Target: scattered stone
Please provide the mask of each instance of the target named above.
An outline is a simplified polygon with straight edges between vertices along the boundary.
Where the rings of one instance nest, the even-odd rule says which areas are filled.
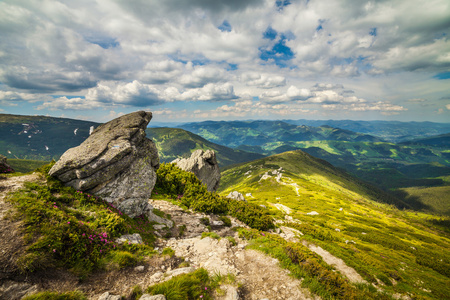
[[[105,292],[105,293],[101,295],[98,299],[99,300],[120,300],[121,298],[121,296],[117,295],[113,295],[108,292]]]
[[[0,283],[0,299],[17,300],[21,299],[26,296],[36,293],[38,291],[38,287],[37,285],[33,285],[29,283],[23,282],[18,282],[6,280]]]
[[[246,197],[253,197],[252,194],[253,193],[246,193]]]
[[[340,232],[340,229],[336,228],[335,230],[336,232]]]
[[[144,266],[138,266],[133,269],[137,272],[142,272],[146,269],[145,268]]]
[[[243,195],[240,193],[236,191],[232,191],[234,192],[231,192],[225,197],[228,198],[239,201],[246,201]]]
[[[205,151],[200,148],[192,153],[191,158],[184,159],[178,158],[171,163],[176,163],[177,166],[183,170],[190,172],[196,175],[201,181],[201,182],[207,186],[208,191],[215,191],[218,189],[221,175],[220,174],[219,166],[216,159],[216,155],[214,151],[210,150]]]
[[[80,191],[100,196],[105,200],[116,205],[119,210],[131,217],[135,217],[143,214],[147,215],[152,214],[152,207],[147,201],[150,196],[156,181],[156,170],[159,165],[158,151],[154,143],[146,137],[145,130],[152,117],[151,112],[139,111],[117,118],[96,128],[92,133],[81,145],[67,150],[49,171],[49,175],[56,177],[66,184]]]
[[[278,203],[273,205],[275,206],[275,207],[281,211],[286,212],[284,213],[289,214],[291,213],[291,209],[288,207],[282,204]]]
[[[153,225],[153,228],[157,230],[160,230],[167,227],[165,225],[161,225],[155,224],[157,225]]]
[[[346,240],[345,243],[347,244],[351,243],[356,244],[356,242],[352,240]]]
[[[339,211],[343,211],[343,208],[339,208]]]
[[[7,163],[7,157],[0,155],[0,174],[7,173],[13,173],[15,172],[13,168]]]
[[[142,300],[166,300],[166,297],[163,295],[162,294],[156,295],[143,294],[139,299]]]
[[[193,267],[183,267],[185,268],[180,268],[169,271],[166,272],[166,275],[174,277],[182,274],[187,274],[195,271],[195,268]]]
[[[221,286],[221,289],[225,291],[226,293],[224,300],[238,300],[240,299],[238,291],[236,288],[236,287],[229,285],[224,285],[226,286]]]
[[[363,232],[360,234],[365,235],[368,233]]]
[[[223,221],[213,221],[212,224],[214,226],[223,226],[224,225]]]
[[[314,211],[307,213],[307,215],[319,215],[319,213],[315,211]]]
[[[127,242],[127,241],[132,244],[142,244],[143,242],[142,237],[137,233],[133,233],[135,234],[131,234],[123,235],[115,240],[117,242],[115,243],[121,244]]]

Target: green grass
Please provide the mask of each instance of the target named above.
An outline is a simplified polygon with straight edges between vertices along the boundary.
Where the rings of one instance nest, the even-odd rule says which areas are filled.
[[[45,183],[26,183],[25,188],[14,193],[8,200],[16,206],[18,213],[13,217],[24,220],[24,237],[27,247],[25,254],[18,259],[16,263],[23,272],[31,272],[50,267],[64,267],[81,277],[85,277],[94,270],[108,264],[116,262],[120,267],[129,266],[138,261],[145,255],[151,255],[153,251],[152,244],[155,239],[152,226],[146,217],[142,216],[133,219],[125,215],[110,204],[97,197],[77,191],[72,188],[64,186],[60,181],[47,176]],[[125,233],[139,233],[143,239],[145,244],[141,245],[115,244],[114,239]],[[51,164],[39,169],[45,177]]]
[[[8,159],[8,162],[15,171],[15,172],[26,173],[31,172],[47,164],[49,164],[49,161],[30,160],[24,159]]]
[[[22,298],[22,300],[87,300],[87,298],[83,293],[78,291],[74,291],[62,293],[47,291],[43,291],[45,292],[41,292]]]
[[[162,283],[151,286],[146,289],[145,292],[154,295],[163,294],[167,300],[185,300],[204,299],[208,300],[212,298],[213,289],[211,287],[211,282],[208,273],[205,269],[201,268],[192,273],[180,275]]]
[[[220,192],[223,196],[235,190],[244,194],[252,193],[253,197],[246,199],[251,203],[267,206],[271,215],[278,219],[284,219],[286,213],[273,206],[278,203],[291,209],[291,216],[296,222],[283,224],[298,230],[305,234],[299,238],[319,246],[345,261],[347,265],[355,269],[367,282],[375,284],[388,294],[398,293],[426,299],[446,299],[450,293],[449,277],[450,263],[450,218],[395,208],[392,204],[380,203],[384,194],[339,171],[324,163],[299,153],[290,152],[227,169],[222,174],[222,184]],[[276,242],[269,241],[274,237],[257,235],[251,237],[256,240],[253,248],[262,250],[275,257],[283,257],[283,251],[276,249]],[[274,177],[264,180],[260,180],[261,175],[283,167],[281,183],[276,181]],[[311,279],[310,288],[326,298],[329,290],[318,282]],[[351,290],[358,295],[368,293],[376,298],[367,286],[355,286]],[[308,272],[301,264],[295,268],[301,268],[299,278]],[[305,213],[316,211],[320,215],[310,216]],[[283,245],[281,239],[278,244]]]

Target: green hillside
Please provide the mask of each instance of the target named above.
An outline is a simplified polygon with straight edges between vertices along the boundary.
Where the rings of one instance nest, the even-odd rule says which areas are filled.
[[[194,150],[201,149],[206,150],[210,149],[215,151],[218,162],[221,167],[257,159],[263,157],[263,155],[233,149],[210,142],[199,136],[185,130],[176,128],[150,128],[146,130],[147,137],[153,140],[157,146],[160,159],[161,162],[170,162],[179,157],[189,157]]]
[[[98,127],[99,123],[71,119],[40,116],[27,116],[0,114],[0,154],[4,154],[7,158],[26,159],[48,161],[54,159],[58,159],[67,149],[80,145],[89,135],[90,126]]]
[[[446,299],[450,293],[450,228],[442,226],[449,223],[450,219],[404,210],[400,210],[391,205],[380,203],[380,201],[394,203],[398,206],[402,203],[386,195],[382,192],[344,173],[325,162],[300,151],[290,151],[223,170],[220,191],[223,196],[235,190],[245,195],[248,202],[266,206],[282,226],[299,230],[303,235],[296,237],[306,244],[313,244],[321,247],[342,260],[349,266],[353,268],[368,282],[373,284],[380,290],[390,294],[405,295],[418,299]],[[257,241],[254,249],[263,248],[265,252],[275,257],[279,257],[275,250],[270,250],[262,240],[259,245]],[[311,212],[317,212],[317,215],[307,215]]]
[[[281,121],[222,121],[220,122],[210,121],[195,123],[189,123],[181,125],[179,127],[199,135],[213,142],[230,147],[237,147],[241,145],[258,146],[263,146],[275,142],[311,141],[326,140],[352,141],[371,142],[377,142],[382,140],[372,136],[341,129],[335,128],[328,126],[314,127],[302,125],[300,126],[291,124]]]

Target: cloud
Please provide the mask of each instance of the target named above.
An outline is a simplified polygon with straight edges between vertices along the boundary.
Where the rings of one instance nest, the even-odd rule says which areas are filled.
[[[209,83],[214,83],[227,80],[228,76],[223,69],[217,67],[207,66],[206,67],[202,66],[194,67],[191,73],[183,75],[178,81],[185,87],[192,88],[197,88],[202,87]]]
[[[101,108],[105,106],[102,103],[97,101],[90,101],[83,98],[74,98],[60,97],[54,99],[50,101],[47,101],[40,105],[35,109],[40,110],[46,110],[44,109],[53,110],[91,110]]]
[[[217,84],[210,83],[200,88],[190,89],[175,96],[176,100],[189,101],[220,101],[237,99],[239,97],[234,93],[234,89],[232,85],[228,83],[219,85]]]
[[[136,80],[129,83],[117,83],[113,85],[109,83],[99,83],[97,87],[89,90],[86,96],[86,100],[99,102],[109,104],[115,104],[139,107],[144,107],[158,105],[166,101],[161,96],[161,92],[157,89],[149,85],[140,82]]]
[[[245,85],[251,86],[255,86],[260,88],[269,89],[286,85],[286,79],[284,76],[265,74],[260,74],[256,72],[246,72],[241,75],[241,80],[247,84]]]

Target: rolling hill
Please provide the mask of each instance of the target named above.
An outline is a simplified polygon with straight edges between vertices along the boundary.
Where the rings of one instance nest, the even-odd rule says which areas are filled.
[[[0,114],[0,153],[10,158],[39,160],[48,161],[59,158],[67,149],[77,146],[89,136],[90,126],[98,127],[100,123],[63,118],[58,118],[42,116],[28,116]]]
[[[331,140],[365,142],[378,142],[382,140],[372,136],[335,128],[329,126],[313,127],[303,125],[299,126],[280,121],[265,121],[222,121],[218,122],[214,121],[210,121],[195,123],[189,123],[181,125],[179,127],[199,135],[213,142],[230,147],[237,147],[241,145],[256,146],[263,146],[275,142],[285,142],[283,143],[303,141]]]
[[[161,162],[170,162],[179,157],[189,157],[193,151],[199,149],[208,150],[206,149],[214,150],[220,167],[228,166],[229,165],[249,161],[263,157],[263,155],[255,153],[251,153],[240,150],[235,150],[221,145],[215,144],[197,135],[182,129],[174,128],[150,128],[146,130],[147,137],[153,140],[157,146],[160,159]]]
[[[384,193],[337,169],[328,163],[300,151],[290,151],[228,168],[222,174],[220,193],[225,196],[232,191],[242,192],[248,202],[266,206],[275,218],[278,225],[286,235],[294,230],[297,243],[304,245],[324,258],[337,257],[363,277],[366,282],[371,283],[378,289],[396,297],[404,296],[420,299],[446,299],[450,293],[449,277],[450,263],[450,229],[441,224],[449,224],[450,219],[395,208],[391,205],[381,203],[379,201],[390,202]],[[275,257],[282,257],[275,243],[259,237],[251,246],[255,249],[259,249]],[[399,207],[400,202],[394,202]]]
[[[286,123],[297,125],[320,126],[327,125],[335,128],[339,128],[371,135],[387,141],[396,143],[431,136],[445,134],[450,132],[450,123],[420,122],[381,121],[330,120],[307,120],[301,119],[299,120],[285,120]]]
[[[36,165],[40,165],[40,162],[31,162],[31,160],[45,161],[56,160],[68,149],[79,145],[88,137],[91,126],[98,127],[100,123],[69,119],[38,116],[24,116],[0,114],[0,153],[11,159],[15,167],[22,172],[30,171]],[[210,149],[216,151],[218,162],[221,167],[256,159],[263,157],[263,155],[233,149],[212,143],[197,135],[178,128],[148,128],[146,131],[147,137],[153,139],[159,151],[161,162],[169,162],[178,157],[188,157],[195,149]]]

